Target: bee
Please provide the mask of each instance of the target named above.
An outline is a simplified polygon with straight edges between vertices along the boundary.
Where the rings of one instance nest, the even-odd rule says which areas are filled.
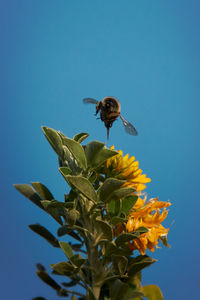
[[[90,98],[85,98],[84,97],[83,102],[87,104],[89,103],[96,104],[96,110],[95,117],[100,111],[100,117],[101,121],[103,121],[105,126],[107,130],[107,139],[109,139],[109,130],[112,126],[113,122],[119,117],[120,117],[124,126],[126,132],[131,135],[138,135],[137,131],[133,125],[124,118],[121,115],[121,107],[120,103],[116,98],[112,97],[106,97],[101,101],[97,101],[96,99]]]

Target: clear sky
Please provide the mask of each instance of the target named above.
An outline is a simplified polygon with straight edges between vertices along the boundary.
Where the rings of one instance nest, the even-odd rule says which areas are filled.
[[[40,223],[56,234],[57,226],[51,218],[14,190],[12,183],[28,183],[32,181],[39,181],[47,185],[58,200],[62,200],[67,186],[58,171],[56,157],[41,132],[41,124],[60,130],[70,137],[79,132],[88,132],[90,136],[88,140],[106,141],[106,131],[102,123],[94,117],[94,106],[87,106],[82,103],[82,98],[89,97],[100,99],[108,95],[117,97],[121,103],[123,116],[135,125],[139,133],[138,137],[129,136],[125,132],[120,120],[116,122],[111,130],[108,146],[114,144],[116,148],[136,156],[142,169],[152,180],[146,190],[150,197],[157,196],[164,201],[170,200],[172,204],[165,226],[172,225],[168,236],[171,249],[163,248],[157,250],[154,254],[150,254],[159,261],[144,272],[144,284],[156,283],[161,287],[166,300],[174,300],[197,299],[200,292],[199,236],[200,232],[199,219],[200,203],[199,194],[200,142],[199,138],[200,84],[200,20],[199,16],[200,6],[199,0],[151,0],[114,0],[79,0],[75,1],[65,0],[54,1],[48,0],[0,0],[0,75],[1,127],[1,216],[0,220],[1,240],[1,299],[15,299],[26,300],[38,295],[53,299],[58,299],[53,290],[41,282],[35,274],[35,263],[40,262],[49,268],[49,264],[65,259],[60,250],[52,247],[28,228],[28,224]]]

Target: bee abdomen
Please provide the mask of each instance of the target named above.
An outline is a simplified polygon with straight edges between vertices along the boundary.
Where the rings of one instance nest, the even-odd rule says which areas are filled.
[[[119,117],[120,113],[116,112],[111,112],[113,113],[109,113],[107,116],[107,120],[112,121],[114,121]]]

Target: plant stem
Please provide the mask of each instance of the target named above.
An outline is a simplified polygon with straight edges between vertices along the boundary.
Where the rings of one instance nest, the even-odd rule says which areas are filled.
[[[97,246],[94,246],[94,244],[92,240],[90,244],[90,249],[88,258],[90,262],[90,264],[92,268],[92,287],[93,293],[96,299],[99,299],[100,292],[101,286],[100,284],[101,280],[100,281],[101,275],[101,271],[102,267],[100,261],[99,262],[98,251]]]
[[[102,277],[102,271],[103,267],[101,262],[99,258],[98,247],[96,244],[96,240],[97,238],[96,236],[95,225],[92,219],[88,217],[88,211],[90,207],[86,204],[83,216],[84,229],[85,227],[90,233],[87,237],[87,241],[86,239],[85,244],[87,249],[88,259],[89,265],[91,269],[91,283],[90,287],[93,294],[97,300],[99,299],[101,287]]]

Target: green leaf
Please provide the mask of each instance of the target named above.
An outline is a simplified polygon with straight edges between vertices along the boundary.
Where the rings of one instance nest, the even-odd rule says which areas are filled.
[[[113,254],[123,256],[129,256],[133,253],[132,252],[128,247],[128,245],[122,249],[122,248],[117,247],[114,243],[107,240],[101,240],[100,242],[99,240],[99,245],[101,245],[102,253],[104,257],[110,259],[110,256]]]
[[[117,224],[125,222],[127,220],[125,218],[121,218],[121,217],[116,216],[111,219],[111,223],[114,225],[118,225]]]
[[[62,135],[62,141],[63,143],[69,150],[78,163],[81,168],[86,169],[87,165],[85,153],[83,147],[79,144],[81,143],[74,141],[76,140],[70,139]]]
[[[39,271],[46,271],[45,267],[43,265],[39,263],[37,263],[36,266]]]
[[[67,234],[68,235],[69,235],[75,239],[81,242],[82,242],[82,241],[78,234],[75,233],[69,226],[70,225],[65,225],[59,228],[57,233],[59,237]]]
[[[60,241],[59,244],[61,248],[65,254],[68,258],[70,261],[70,258],[74,255],[73,251],[71,247],[68,243]]]
[[[125,188],[121,188],[117,190],[116,190],[111,194],[111,198],[113,197],[120,198],[120,199],[125,197],[129,195],[135,191],[135,190],[134,188],[126,187]]]
[[[95,166],[95,163],[97,159],[98,154],[100,153],[105,146],[105,144],[97,141],[93,141],[89,143],[86,146],[85,150],[87,161],[89,167]]]
[[[97,175],[95,171],[94,170],[88,179],[91,183],[94,183],[96,181],[97,177]]]
[[[93,237],[92,236],[91,232],[87,229],[80,226],[74,225],[73,228],[77,231],[78,231],[80,235],[81,235],[84,239],[86,234],[91,236],[89,237]]]
[[[129,211],[132,209],[136,202],[138,198],[138,196],[134,195],[130,195],[132,196],[128,196],[122,200],[122,203],[121,212],[125,214],[126,215],[128,215]]]
[[[106,239],[110,241],[112,241],[113,237],[113,233],[112,228],[107,222],[100,220],[97,219],[95,223],[96,223],[98,230],[101,235],[101,239]]]
[[[73,138],[75,141],[80,143],[84,140],[90,135],[86,133],[78,133],[80,134],[76,134]]]
[[[140,227],[134,232],[139,232],[140,234],[147,233],[149,230],[145,227]]]
[[[68,195],[68,198],[65,198],[65,202],[71,202],[69,203],[73,202],[74,203],[77,197],[77,192],[75,192],[75,191],[71,189]]]
[[[110,292],[111,298],[113,300],[117,300],[121,299],[125,300],[124,296],[126,293],[129,286],[128,285],[128,284],[122,282],[122,281],[118,279],[113,282],[115,283],[112,283]]]
[[[98,167],[104,163],[107,159],[119,153],[116,151],[110,150],[105,147],[105,144],[101,143],[97,141],[93,141],[89,143],[88,143],[85,149],[86,156],[88,165],[91,169],[94,169]]]
[[[129,248],[128,244],[124,244],[123,247],[124,248],[117,248],[117,250],[115,254],[125,256],[131,256],[132,254],[132,252]]]
[[[41,198],[31,186],[27,184],[15,184],[14,187],[26,197],[31,200],[31,201],[42,209],[45,210],[44,206],[44,202]],[[61,216],[57,214],[59,213],[55,211],[47,211],[47,208],[46,210],[47,212],[52,215],[53,218],[61,225],[62,225],[62,221],[60,217]],[[48,201],[49,205],[52,201]],[[43,205],[42,203],[43,201]]]
[[[59,160],[59,166],[62,167],[68,167],[71,173],[75,174],[81,170],[78,170],[79,167],[78,167],[76,159],[74,157],[70,151],[67,146],[63,145],[64,155],[64,160]]]
[[[53,246],[55,247],[59,247],[59,245],[58,241],[54,236],[54,235],[50,233],[47,229],[39,224],[32,224],[34,225],[29,225],[29,228],[33,231],[41,236],[46,240]]]
[[[60,136],[58,132],[55,130],[51,128],[45,127],[47,126],[42,126],[43,133],[44,133],[48,141],[52,147],[53,149],[61,159],[64,159],[64,153],[62,141]]]
[[[72,256],[70,260],[72,263],[73,264],[77,267],[80,268],[83,264],[85,262],[85,258],[84,260],[80,254],[76,254]]]
[[[127,290],[126,294],[124,296],[123,300],[129,299],[132,300],[134,299],[141,300],[142,297],[143,299],[144,295],[144,294],[139,291],[138,291],[133,288],[129,286],[129,288]]]
[[[71,209],[67,211],[67,223],[72,226],[77,223],[76,222],[76,221],[80,214],[78,210],[74,209]]]
[[[123,274],[125,273],[127,268],[128,260],[125,256],[117,255],[112,255],[112,259],[113,265],[117,273],[121,275],[125,275]]]
[[[120,199],[115,199],[111,201],[106,204],[106,207],[111,217],[116,216],[118,216],[120,212],[121,208],[121,203]]]
[[[160,289],[157,285],[147,285],[142,288],[142,291],[145,297],[149,300],[164,300],[163,295]]]
[[[68,262],[60,262],[56,264],[52,264],[50,265],[53,270],[57,273],[61,275],[65,275],[68,276],[73,275],[73,274],[76,270],[72,264]]]
[[[54,279],[53,279],[44,271],[38,271],[40,270],[36,271],[36,273],[41,280],[50,286],[54,289],[56,290],[60,290],[61,288]]]
[[[120,234],[116,239],[115,242],[117,246],[121,246],[125,243],[133,240],[134,239],[139,237],[139,234],[133,233],[135,234],[129,233],[124,233]]]
[[[112,254],[115,254],[116,253],[118,249],[114,243],[107,240],[102,240],[98,243],[101,245],[102,249],[103,256],[106,257],[110,258]]]
[[[98,194],[99,192],[99,197],[100,201],[104,202],[105,203],[109,201],[110,200],[112,200],[111,196],[113,195],[113,192],[117,191],[124,183],[125,182],[124,180],[120,180],[113,178],[110,178],[106,179],[102,186],[100,188]]]
[[[35,189],[42,199],[46,200],[50,200],[54,199],[53,195],[52,194],[46,186],[39,182],[33,182],[31,183],[34,189]]]
[[[56,201],[57,200],[50,200],[52,201],[46,200],[45,200],[41,201],[41,202],[46,212],[50,214],[60,225],[64,225],[63,224],[61,217],[62,216],[66,217],[66,213],[65,208],[63,208],[64,203]]]
[[[133,257],[129,263],[128,274],[130,276],[131,276],[135,275],[143,269],[149,266],[155,262],[156,262],[156,260],[146,255],[139,255],[138,257],[134,258]]]
[[[43,206],[45,209],[56,208],[61,208],[65,207],[65,203],[64,202],[60,202],[54,199],[50,201],[48,200],[42,200],[41,202]]]
[[[70,168],[66,167],[60,167],[59,169],[62,175],[64,176],[72,174],[72,170]]]
[[[168,247],[168,248],[172,247],[168,244],[167,237],[168,236],[162,236],[164,237],[160,237],[160,239],[164,246]]]
[[[70,183],[74,186],[83,194],[88,198],[93,201],[96,202],[97,200],[96,192],[95,192],[94,188],[90,182],[89,180],[84,177],[80,176],[76,176],[64,175],[64,177],[66,180],[66,181]]]
[[[81,244],[71,244],[72,249],[76,251],[80,251],[80,250],[83,246],[82,242]]]
[[[68,292],[64,289],[63,288],[61,289],[57,292],[58,296],[62,297],[66,297],[69,296]]]
[[[70,287],[74,286],[80,282],[80,278],[77,278],[73,279],[68,282],[62,282],[62,285],[65,287]]]
[[[125,300],[129,299],[132,300],[136,298],[139,300],[140,299],[144,296],[143,293],[140,292],[131,286],[124,282],[118,279],[113,282],[112,277],[111,278],[112,281],[109,283],[110,289],[111,299],[113,300],[117,300],[122,299],[120,300]],[[114,280],[114,275],[113,278]]]
[[[26,184],[14,184],[14,187],[21,193],[26,197],[31,200],[31,201],[42,209],[44,209],[41,203],[41,199],[39,195],[36,192],[30,185]]]

